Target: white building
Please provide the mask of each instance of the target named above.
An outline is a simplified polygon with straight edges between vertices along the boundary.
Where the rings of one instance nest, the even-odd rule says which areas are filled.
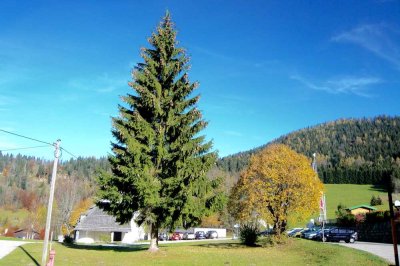
[[[139,226],[134,222],[134,218],[128,223],[122,225],[118,223],[114,217],[108,214],[96,206],[93,206],[84,214],[81,217],[75,228],[75,241],[78,243],[90,243],[102,241],[111,242],[119,241],[122,243],[131,244],[139,240],[145,239],[145,232],[143,227]]]

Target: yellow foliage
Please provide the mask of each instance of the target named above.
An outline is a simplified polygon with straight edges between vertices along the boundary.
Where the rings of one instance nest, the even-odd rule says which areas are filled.
[[[93,203],[92,199],[88,198],[79,202],[75,207],[71,213],[71,215],[69,221],[69,226],[74,227],[75,227],[81,215],[89,209],[93,204]]]
[[[220,219],[220,214],[216,213],[207,217],[207,216],[202,218],[201,226],[204,227],[217,227],[221,226],[222,222]]]
[[[62,224],[61,229],[62,234],[65,236],[65,235],[69,235],[69,231],[66,225],[64,224]]]
[[[286,226],[289,215],[306,218],[318,211],[319,205],[319,200],[322,194],[323,186],[316,173],[312,169],[310,160],[306,157],[297,153],[286,146],[281,144],[275,144],[269,146],[251,157],[249,167],[241,173],[241,177],[233,189],[230,197],[230,201],[228,207],[231,214],[240,221],[246,221],[260,218],[274,225],[276,232],[281,232]]]

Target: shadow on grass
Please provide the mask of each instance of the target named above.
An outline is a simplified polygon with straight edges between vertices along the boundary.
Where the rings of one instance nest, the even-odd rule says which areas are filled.
[[[19,246],[20,249],[32,260],[34,264],[38,266],[40,265],[33,256],[26,251],[22,246]]]
[[[381,184],[375,184],[370,188],[368,190],[374,191],[387,193],[387,187],[385,185]]]
[[[201,244],[197,246],[209,248],[224,249],[236,249],[248,247],[249,246],[244,245],[240,243],[210,243],[206,244]],[[256,246],[251,246],[254,247],[262,247],[258,245],[254,245]]]
[[[144,245],[124,246],[115,246],[95,245],[81,245],[73,244],[67,245],[63,244],[66,248],[77,249],[89,250],[108,251],[122,252],[126,252],[141,251],[146,250],[150,247],[148,245]]]

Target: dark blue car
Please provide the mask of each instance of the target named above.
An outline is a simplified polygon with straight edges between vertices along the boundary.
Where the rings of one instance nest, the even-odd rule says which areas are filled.
[[[197,231],[195,234],[195,239],[206,239],[206,235],[204,231]]]

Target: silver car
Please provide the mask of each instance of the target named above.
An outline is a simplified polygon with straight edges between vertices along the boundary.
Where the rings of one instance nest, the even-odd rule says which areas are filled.
[[[185,234],[184,232],[183,239],[186,240],[193,240],[195,239],[195,235],[194,233],[190,233],[186,232]]]
[[[218,238],[218,233],[215,231],[208,231],[206,235],[206,238],[209,239],[214,239]]]

